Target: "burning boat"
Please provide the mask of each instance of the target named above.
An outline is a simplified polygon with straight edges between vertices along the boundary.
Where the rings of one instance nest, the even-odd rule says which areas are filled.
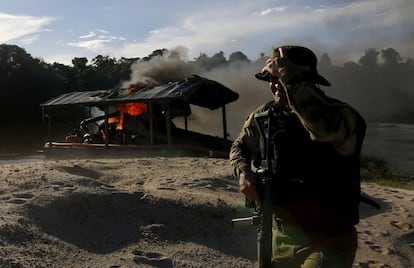
[[[227,137],[226,105],[238,99],[239,95],[235,92],[216,81],[194,75],[182,81],[151,87],[130,87],[126,89],[71,92],[53,98],[41,104],[43,119],[48,121],[49,135],[49,140],[44,147],[44,153],[48,156],[63,156],[68,154],[81,157],[106,154],[116,152],[117,155],[128,155],[132,154],[143,156],[163,155],[174,156],[184,155],[218,157],[227,157],[231,142]],[[223,138],[188,130],[188,117],[191,113],[191,104],[212,110],[221,109],[222,118]],[[52,124],[55,111],[70,107],[85,107],[89,112],[89,117],[81,121],[78,128],[62,141],[53,141]],[[172,118],[184,117],[184,128],[180,128],[175,125]]]

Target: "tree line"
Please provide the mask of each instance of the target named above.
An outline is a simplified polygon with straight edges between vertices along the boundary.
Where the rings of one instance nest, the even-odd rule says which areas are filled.
[[[56,63],[51,64],[32,56],[23,48],[14,45],[2,44],[0,48],[0,97],[1,125],[8,125],[14,122],[40,122],[41,118],[39,104],[51,98],[67,92],[114,88],[119,87],[121,82],[130,79],[132,65],[138,61],[149,61],[156,57],[174,57],[174,53],[165,49],[154,50],[150,55],[142,58],[116,58],[103,55],[98,55],[89,62],[86,57],[77,57],[72,59],[72,66]],[[373,121],[382,121],[387,114],[387,120],[393,120],[397,122],[414,122],[414,106],[410,103],[414,98],[413,84],[414,62],[412,58],[403,57],[395,49],[391,48],[380,50],[368,48],[357,62],[347,61],[341,66],[333,66],[329,55],[325,53],[320,58],[318,66],[319,71],[335,86],[335,94],[357,104],[362,112],[368,114]],[[254,61],[250,60],[246,55],[239,51],[231,53],[227,59],[222,51],[210,56],[203,53],[185,64],[196,66],[199,71],[206,72],[228,66],[235,68],[242,65],[256,64],[264,61],[264,52]],[[374,106],[377,112],[370,111]],[[392,109],[391,113],[387,113],[387,109]]]

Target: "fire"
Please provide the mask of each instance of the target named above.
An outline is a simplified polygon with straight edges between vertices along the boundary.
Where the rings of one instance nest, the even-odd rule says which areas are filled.
[[[108,119],[108,123],[117,123],[117,127],[116,128],[117,130],[121,130],[123,129],[124,115],[128,114],[132,116],[137,116],[143,113],[147,112],[148,108],[147,104],[142,102],[140,103],[122,103],[118,105],[118,110],[120,114],[120,116],[111,118]]]
[[[132,116],[136,116],[141,114],[147,111],[147,104],[145,103],[121,103],[123,104],[119,104],[118,109],[121,115],[124,114],[128,114]]]

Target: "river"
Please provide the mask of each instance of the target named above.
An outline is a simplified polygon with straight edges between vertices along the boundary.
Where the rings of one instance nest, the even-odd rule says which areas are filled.
[[[364,155],[377,157],[386,160],[394,173],[408,175],[406,176],[414,177],[414,125],[410,124],[378,123],[374,124],[368,124],[366,136],[363,147],[362,152]],[[41,161],[43,160],[43,156],[35,153],[35,149],[29,152],[23,153],[21,151],[14,151],[11,147],[7,150],[0,150],[0,164],[9,163],[23,163]]]
[[[414,177],[414,125],[410,124],[379,123],[378,123],[374,124],[368,124],[366,136],[363,147],[362,152],[364,155],[375,156],[384,159],[388,162],[393,173],[402,174],[412,177]]]

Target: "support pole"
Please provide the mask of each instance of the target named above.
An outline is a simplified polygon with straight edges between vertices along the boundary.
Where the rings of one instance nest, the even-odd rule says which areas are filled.
[[[48,120],[48,131],[49,143],[49,147],[53,146],[52,145],[52,116],[51,118],[50,114],[45,115],[47,116]]]
[[[105,147],[107,148],[109,145],[109,125],[108,120],[109,122],[108,117],[108,108],[109,110],[108,106],[105,106],[105,112],[104,125],[105,141]]]
[[[167,142],[169,148],[172,144],[172,139],[171,122],[171,110],[170,105],[168,102],[166,109],[166,122]]]
[[[149,139],[150,145],[153,145],[154,143],[154,132],[153,115],[153,103],[151,102],[147,105],[149,105],[149,137],[150,135]]]
[[[49,146],[51,146],[52,138],[51,123],[51,119],[47,113],[44,106],[43,108],[42,106],[42,123],[43,125],[47,124],[47,128],[48,142]],[[47,123],[46,121],[47,119]]]
[[[227,139],[227,128],[226,113],[226,109],[224,104],[222,107],[222,113],[223,129],[223,137],[226,141]]]

